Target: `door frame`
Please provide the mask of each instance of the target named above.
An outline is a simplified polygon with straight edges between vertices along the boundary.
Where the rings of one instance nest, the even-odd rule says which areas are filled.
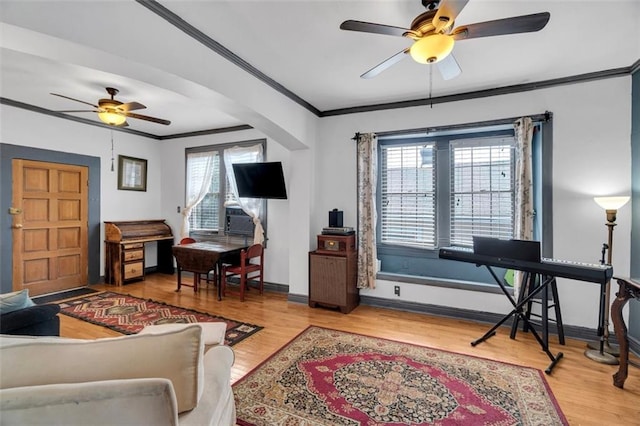
[[[12,160],[16,158],[21,159],[85,166],[89,169],[88,220],[88,284],[96,284],[100,282],[100,257],[101,240],[100,217],[101,159],[97,157],[16,145],[0,143],[0,244],[1,248],[0,255],[0,293],[11,292],[13,279],[12,274],[13,247],[11,227],[12,216],[7,214],[12,202]]]

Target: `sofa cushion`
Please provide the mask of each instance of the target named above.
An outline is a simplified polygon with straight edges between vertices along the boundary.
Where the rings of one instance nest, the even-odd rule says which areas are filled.
[[[17,310],[3,314],[0,323],[0,333],[7,334],[20,334],[41,335],[50,335],[55,336],[59,335],[59,321],[57,321],[57,316],[60,311],[59,305],[55,304],[47,304],[43,305],[36,305]]]
[[[160,334],[136,335],[113,338],[92,340],[54,339],[24,339],[24,343],[14,344],[0,348],[0,387],[5,388],[63,383],[73,383],[119,379],[142,378],[165,378],[171,380],[177,399],[178,413],[193,409],[197,404],[203,390],[203,343],[201,326],[194,325],[177,331],[171,331]]]
[[[0,315],[8,313],[29,307],[36,305],[29,297],[29,293],[28,289],[24,289],[19,291],[3,294],[0,295]]]
[[[3,425],[113,425],[137,425],[174,426],[178,424],[175,396],[171,382],[165,379],[129,379],[92,382],[59,384],[0,389],[0,409]]]
[[[227,327],[226,322],[199,322],[197,323],[170,323],[146,326],[137,334],[158,334],[173,330],[179,330],[192,324],[197,324],[202,328],[204,345],[205,345],[205,352],[210,348],[216,345],[223,345],[224,343]]]

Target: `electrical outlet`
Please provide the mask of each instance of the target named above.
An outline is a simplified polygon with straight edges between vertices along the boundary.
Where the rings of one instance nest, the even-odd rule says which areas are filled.
[[[181,211],[181,207],[179,206],[177,206],[177,213],[180,213]]]
[[[398,285],[394,286],[394,294],[398,296],[400,296],[400,286],[396,286]]]

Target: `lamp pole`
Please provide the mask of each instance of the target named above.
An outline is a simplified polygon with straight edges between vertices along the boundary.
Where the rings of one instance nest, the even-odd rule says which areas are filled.
[[[615,357],[619,355],[619,349],[612,347],[609,343],[610,292],[610,279],[605,285],[604,294],[600,295],[605,299],[601,301],[601,310],[599,326],[600,341],[588,342],[588,349],[584,351],[585,356],[593,360],[604,364],[615,365],[619,363],[618,359]],[[608,244],[607,265],[612,267],[613,237],[613,232],[616,225],[616,221],[617,209],[623,206],[629,199],[629,197],[597,197],[593,199],[602,207],[605,208],[607,221],[606,225],[608,229]]]

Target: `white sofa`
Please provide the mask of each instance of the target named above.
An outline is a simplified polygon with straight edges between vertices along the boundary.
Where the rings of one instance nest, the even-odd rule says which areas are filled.
[[[0,336],[0,422],[4,425],[33,425],[38,424],[91,425],[235,425],[236,418],[234,397],[230,383],[230,370],[234,360],[234,353],[230,347],[209,341],[206,352],[202,326],[196,324],[177,327],[159,328],[135,335],[104,339],[88,340],[45,337]]]

